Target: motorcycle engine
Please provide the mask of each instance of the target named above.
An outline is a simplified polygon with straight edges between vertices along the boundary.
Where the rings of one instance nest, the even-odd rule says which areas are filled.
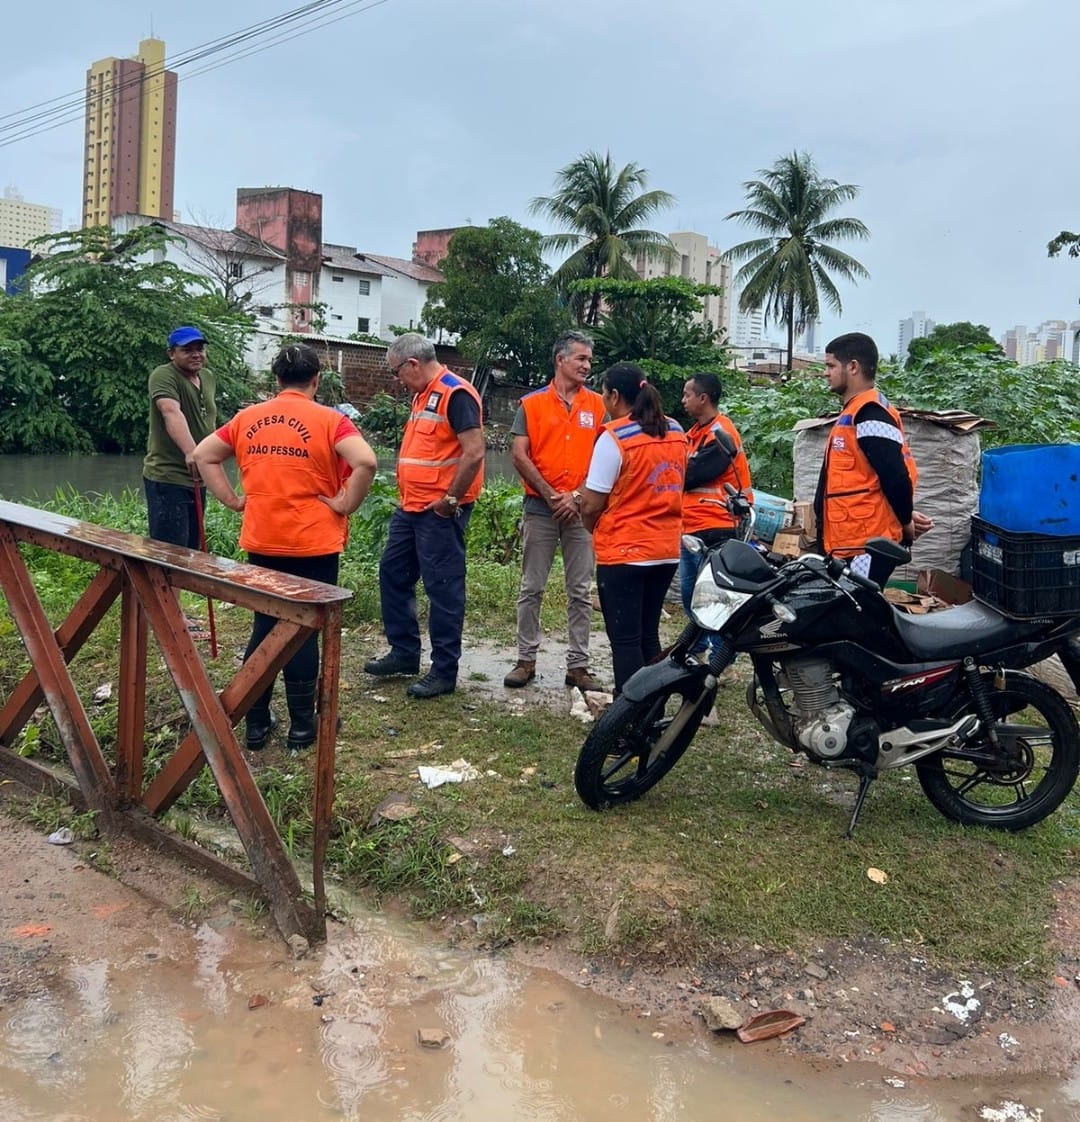
[[[835,759],[844,754],[847,747],[849,726],[855,714],[854,707],[841,699],[834,680],[834,670],[829,662],[817,659],[794,659],[785,663],[781,673],[793,695],[792,729],[799,744],[811,754],[824,759]]]

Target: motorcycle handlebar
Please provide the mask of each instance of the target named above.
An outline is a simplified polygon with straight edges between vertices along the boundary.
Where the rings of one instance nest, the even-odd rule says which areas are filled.
[[[853,571],[847,562],[839,558],[830,558],[827,564],[829,575],[835,579],[842,577],[863,588],[873,592],[881,592],[881,587],[875,582]]]

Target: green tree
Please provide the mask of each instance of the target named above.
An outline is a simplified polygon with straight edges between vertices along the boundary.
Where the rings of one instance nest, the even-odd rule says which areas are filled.
[[[205,333],[209,344],[211,365],[217,377],[219,410],[226,416],[246,394],[243,348],[251,319],[230,311],[208,281],[185,271],[163,258],[170,238],[159,228],[147,225],[120,236],[105,226],[38,238],[47,254],[27,271],[25,285],[16,296],[0,301],[0,407],[5,419],[0,436],[0,451],[85,451],[136,452],[145,447],[147,410],[146,381],[150,371],[165,360],[165,339],[177,324],[194,323]]]
[[[976,325],[966,321],[937,325],[927,336],[913,339],[909,345],[905,365],[906,369],[913,369],[921,364],[937,351],[953,351],[965,347],[975,347],[987,353],[1004,354],[1000,346],[993,338],[985,325]]]
[[[467,227],[454,234],[439,268],[445,279],[430,288],[422,319],[428,332],[440,329],[459,335],[458,348],[474,362],[494,363],[504,368],[517,382],[545,381],[550,373],[550,348],[555,337],[569,324],[569,312],[561,305],[542,255],[540,234],[505,217],[492,219],[486,228]]]
[[[809,154],[797,153],[780,158],[770,169],[759,171],[761,179],[744,182],[748,208],[727,214],[765,235],[733,246],[725,256],[745,263],[735,277],[742,286],[739,308],[745,312],[762,306],[767,317],[787,326],[787,369],[791,370],[794,334],[819,318],[822,301],[837,314],[843,312],[840,295],[831,273],[851,282],[870,275],[861,263],[829,243],[835,239],[867,239],[870,233],[860,219],[832,216],[838,206],[857,197],[859,187],[822,177]]]
[[[1080,256],[1080,235],[1069,231],[1062,231],[1047,244],[1048,257],[1056,257],[1063,249],[1067,249],[1068,255],[1075,258]]]
[[[673,259],[675,252],[667,236],[642,226],[650,217],[674,203],[673,195],[661,190],[647,190],[647,170],[632,162],[617,170],[610,155],[589,151],[559,171],[554,195],[534,198],[530,204],[530,212],[543,215],[565,230],[543,238],[543,250],[570,254],[556,270],[554,280],[563,291],[571,281],[586,278],[610,277],[621,281],[639,278],[631,262],[639,253],[651,258]],[[591,326],[599,321],[601,295],[595,292],[587,302],[577,297],[574,310],[580,321]]]

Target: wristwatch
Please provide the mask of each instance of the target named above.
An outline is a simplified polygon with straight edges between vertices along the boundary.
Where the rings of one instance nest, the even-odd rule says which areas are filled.
[[[582,496],[580,490],[574,490],[572,493],[572,497],[573,501],[576,506],[580,506],[582,501]]]
[[[451,509],[456,509],[459,505],[459,500],[457,496],[448,493],[444,496],[444,500]]]

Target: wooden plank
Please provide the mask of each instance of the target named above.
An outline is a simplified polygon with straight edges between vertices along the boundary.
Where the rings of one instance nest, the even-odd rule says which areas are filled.
[[[326,904],[323,872],[332,816],[335,779],[335,765],[337,730],[338,684],[340,675],[342,610],[339,604],[327,608],[327,617],[323,632],[318,709],[318,730],[313,798],[313,848],[312,869],[315,912],[321,926],[320,937],[325,939],[325,924]]]
[[[245,715],[253,702],[276,676],[279,670],[307,640],[310,630],[280,620],[219,696],[219,701],[233,726]],[[164,814],[197,776],[206,762],[198,736],[193,730],[187,736],[142,795],[142,803],[153,814]]]
[[[132,558],[126,562],[127,572],[157,639],[162,654],[205,755],[256,876],[270,900],[271,911],[280,930],[287,937],[295,933],[315,938],[319,925],[313,912],[303,901],[299,881],[243,756],[230,722],[214,690],[184,622],[177,598],[161,570]]]
[[[69,673],[62,653],[39,600],[10,528],[0,522],[0,583],[42,688],[44,696],[66,749],[71,765],[89,805],[99,813],[99,826],[109,832],[115,830],[114,817],[116,791],[107,765]]]
[[[147,642],[147,623],[137,597],[126,581],[122,594],[116,759],[116,783],[122,798],[128,804],[139,801],[142,788],[145,747]]]
[[[94,576],[78,601],[54,635],[65,663],[69,664],[120,593],[121,581],[119,572],[101,569]],[[12,692],[7,703],[0,712],[0,745],[10,746],[38,706],[42,703],[44,696],[36,670],[32,667]]]

